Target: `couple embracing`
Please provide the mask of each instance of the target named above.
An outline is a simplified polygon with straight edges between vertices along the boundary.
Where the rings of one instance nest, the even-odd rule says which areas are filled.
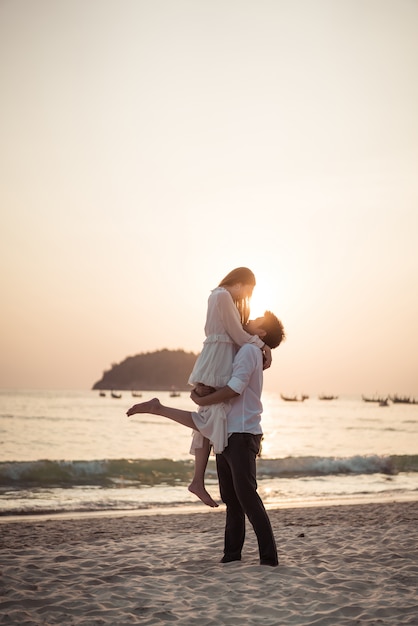
[[[215,453],[221,499],[226,505],[226,518],[223,563],[240,561],[245,537],[245,515],[249,519],[257,538],[261,565],[278,566],[276,545],[269,517],[257,491],[256,459],[260,451],[262,435],[261,427],[263,372],[271,363],[271,350],[277,347],[285,337],[282,324],[273,313],[266,311],[263,316],[249,321],[249,303],[255,284],[254,274],[247,268],[240,267],[230,272],[212,292],[209,298],[205,328],[206,340],[188,381],[194,386],[190,397],[198,406],[197,411],[187,411],[162,405],[157,398],[134,405],[127,412],[128,416],[140,413],[158,414],[194,430],[191,451],[195,456],[195,473],[189,489],[206,504],[213,507],[218,506],[205,488],[204,475],[211,447]]]

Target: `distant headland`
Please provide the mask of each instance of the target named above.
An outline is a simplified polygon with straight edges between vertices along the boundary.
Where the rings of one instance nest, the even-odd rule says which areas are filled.
[[[144,353],[129,357],[117,364],[112,364],[111,369],[104,371],[102,378],[93,385],[92,390],[146,390],[158,391],[174,389],[184,391],[189,390],[188,380],[198,354],[184,352],[183,350],[172,350],[164,349],[159,351]]]

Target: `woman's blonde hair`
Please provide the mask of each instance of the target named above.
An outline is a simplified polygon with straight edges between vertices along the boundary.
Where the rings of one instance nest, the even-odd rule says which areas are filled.
[[[240,267],[234,269],[225,276],[218,286],[223,287],[231,287],[239,283],[243,285],[250,285],[254,287],[256,283],[255,275],[251,270],[245,267]],[[239,312],[242,325],[245,325],[248,321],[250,313],[250,299],[249,297],[237,299],[233,298]]]

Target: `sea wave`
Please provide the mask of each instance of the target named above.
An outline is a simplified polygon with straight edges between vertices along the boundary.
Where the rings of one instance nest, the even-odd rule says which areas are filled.
[[[112,486],[122,487],[135,485],[152,486],[161,484],[170,485],[181,485],[189,482],[193,473],[193,461],[187,461],[166,459],[146,460],[119,459],[115,460],[61,461],[42,460],[30,462],[0,462],[0,487],[22,488],[87,485]],[[393,455],[389,456],[369,455],[359,455],[346,458],[324,457],[290,457],[278,459],[258,459],[257,473],[259,478],[293,478],[315,476],[331,476],[355,474],[380,474],[393,475],[403,472],[418,472],[418,455]],[[216,476],[215,462],[211,460],[208,467],[208,475]]]

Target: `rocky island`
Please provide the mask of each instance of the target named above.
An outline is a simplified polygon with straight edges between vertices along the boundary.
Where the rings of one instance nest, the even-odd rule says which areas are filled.
[[[129,357],[117,364],[112,364],[111,369],[104,371],[102,378],[93,385],[92,390],[129,390],[160,391],[174,389],[185,391],[191,389],[187,382],[197,357],[195,353],[188,353],[182,350],[172,350],[164,349],[159,351],[144,353]]]

